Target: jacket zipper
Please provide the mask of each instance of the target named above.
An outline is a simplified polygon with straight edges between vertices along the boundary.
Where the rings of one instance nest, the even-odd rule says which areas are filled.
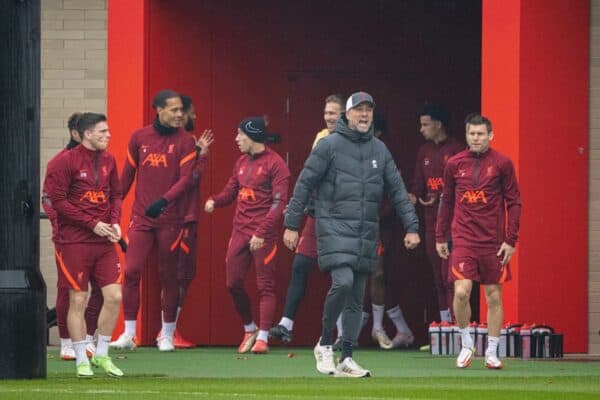
[[[95,185],[98,189],[99,181],[98,164],[99,152],[95,152],[94,157],[94,171]]]
[[[474,189],[476,189],[478,185],[479,180],[479,176],[480,160],[481,156],[478,152],[476,155],[475,165],[473,175],[473,181]]]

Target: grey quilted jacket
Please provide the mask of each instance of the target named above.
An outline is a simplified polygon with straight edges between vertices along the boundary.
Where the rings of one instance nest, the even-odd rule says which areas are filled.
[[[285,215],[284,226],[289,229],[299,230],[305,207],[313,190],[317,191],[315,206],[318,258],[318,262],[321,270],[327,271],[345,264],[358,272],[371,272],[375,264],[379,230],[379,207],[384,193],[388,194],[407,232],[418,233],[418,219],[414,209],[408,198],[406,189],[401,176],[389,151],[383,142],[373,136],[373,126],[365,135],[348,127],[346,117],[342,116],[338,121],[334,133],[320,140],[307,159],[297,181]]]

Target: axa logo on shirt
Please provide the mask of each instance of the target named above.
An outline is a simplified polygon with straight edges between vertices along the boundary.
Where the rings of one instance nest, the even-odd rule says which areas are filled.
[[[151,167],[161,167],[161,166],[166,168],[168,166],[167,161],[165,154],[159,153],[151,153],[146,156],[146,157],[143,162],[142,165],[148,165]]]
[[[241,200],[246,201],[252,201],[252,202],[256,201],[256,196],[253,189],[244,187],[239,190],[238,198]]]
[[[84,195],[80,198],[80,202],[86,200],[94,204],[105,203],[106,201],[106,196],[104,192],[102,191],[97,191],[89,190],[84,193]]]
[[[474,204],[480,202],[487,204],[487,199],[484,191],[482,190],[473,190],[471,191],[465,191],[463,195],[460,200],[461,203],[465,202],[469,204]]]
[[[437,191],[443,188],[443,181],[441,177],[429,177],[427,181],[427,186],[429,190],[433,191]]]

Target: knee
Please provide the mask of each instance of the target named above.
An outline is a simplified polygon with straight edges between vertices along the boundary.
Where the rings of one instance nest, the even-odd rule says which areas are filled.
[[[239,280],[227,280],[226,285],[226,287],[230,293],[236,293],[242,290],[243,286],[243,281]]]
[[[348,294],[352,291],[353,283],[353,279],[351,278],[349,279],[342,279],[333,283],[333,289],[338,292],[340,292],[344,294]]]
[[[124,272],[124,284],[128,286],[137,285],[139,284],[141,274],[139,269],[131,267],[133,268],[126,268]]]
[[[109,307],[117,307],[121,304],[122,300],[122,293],[120,289],[112,291],[104,296],[104,304]]]
[[[465,288],[461,287],[456,287],[454,290],[454,296],[455,300],[459,301],[464,303],[469,301],[470,297],[470,291]]]

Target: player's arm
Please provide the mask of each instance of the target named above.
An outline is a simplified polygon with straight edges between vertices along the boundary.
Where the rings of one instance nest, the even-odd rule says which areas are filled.
[[[520,222],[521,208],[522,208],[519,188],[513,164],[509,159],[502,167],[500,170],[502,174],[503,195],[508,217],[505,242],[514,248],[517,242]]]
[[[162,197],[169,203],[177,199],[191,186],[193,173],[196,163],[196,157],[197,155],[195,147],[195,140],[191,135],[187,135],[183,141],[181,153],[182,155],[179,160],[179,178]]]
[[[46,180],[48,191],[52,205],[58,214],[76,225],[92,230],[94,229],[99,220],[82,211],[82,210],[71,203],[67,197],[72,183],[71,174],[71,168],[69,163],[65,157],[48,169]]]
[[[440,202],[436,224],[436,249],[441,258],[447,259],[449,252],[448,242],[450,235],[450,226],[454,211],[455,189],[455,184],[454,173],[456,168],[455,164],[449,162],[444,169],[443,180],[444,185],[442,194],[440,198]]]
[[[320,140],[307,159],[295,185],[292,197],[289,203],[285,214],[284,225],[288,230],[298,231],[304,214],[304,210],[314,189],[316,189],[319,183],[327,171],[331,158],[331,145],[325,140]]]
[[[109,182],[110,188],[109,187],[110,192],[109,199],[111,207],[110,218],[110,224],[119,224],[120,222],[123,194],[119,177],[117,169],[116,161],[111,156],[111,161],[112,165]]]
[[[422,148],[418,150],[412,183],[410,187],[409,194],[409,199],[414,206],[417,202],[417,199],[421,197],[426,192],[425,187],[425,181],[423,167],[423,150]]]
[[[255,233],[257,237],[263,238],[269,233],[277,230],[277,226],[280,221],[281,216],[288,199],[288,189],[290,173],[285,163],[278,158],[271,169],[272,183],[272,204],[267,214]]]
[[[132,185],[135,178],[139,160],[138,159],[138,147],[136,141],[136,135],[134,134],[131,138],[128,144],[127,156],[122,172],[120,180],[122,195],[124,199],[126,197]]]

